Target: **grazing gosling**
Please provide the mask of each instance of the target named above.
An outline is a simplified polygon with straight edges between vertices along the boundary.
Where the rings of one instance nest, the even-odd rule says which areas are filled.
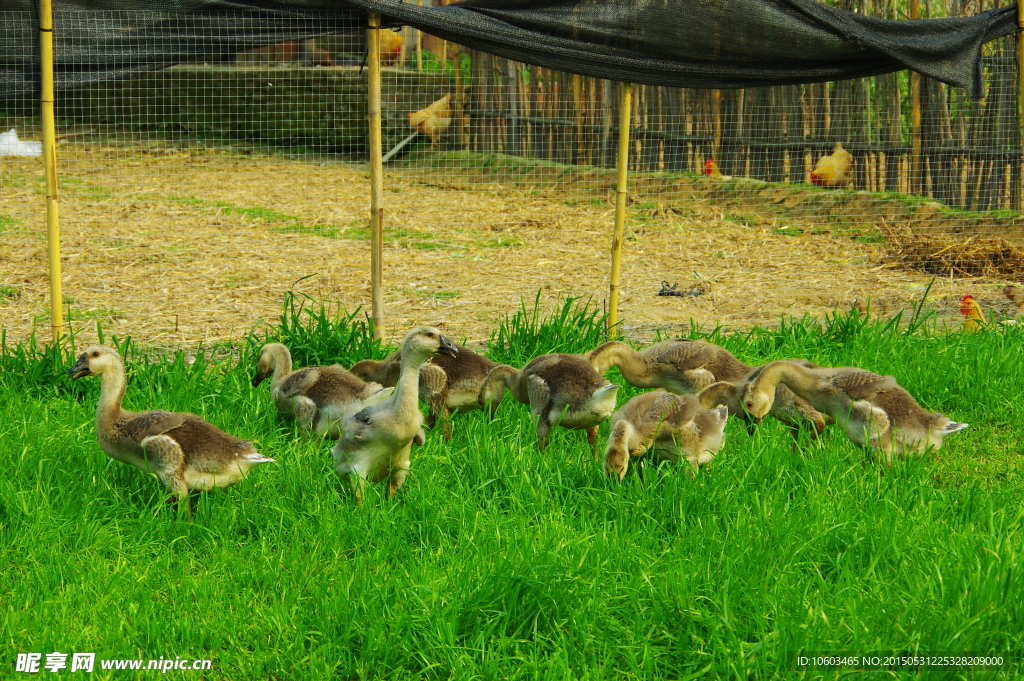
[[[588,353],[587,358],[602,376],[613,366],[617,366],[627,382],[638,388],[661,388],[676,394],[696,393],[716,382],[740,384],[754,371],[753,367],[739,360],[726,349],[706,341],[678,338],[660,342],[640,352],[619,341],[607,342]],[[770,414],[791,428],[794,437],[798,437],[802,425],[810,426],[808,431],[813,439],[826,427],[824,417],[804,400],[796,396],[784,385],[779,385]],[[738,399],[723,401],[731,413],[748,424],[748,432],[753,432],[754,425],[744,411]]]
[[[311,366],[293,371],[290,351],[284,344],[272,343],[263,346],[259,353],[256,373],[251,383],[255,388],[270,376],[270,393],[279,413],[294,418],[301,428],[316,433],[325,438],[337,439],[341,433],[341,422],[346,415],[362,408],[363,402],[380,393],[384,388],[378,383],[367,383],[340,366]]]
[[[606,449],[604,461],[605,473],[622,481],[627,471],[630,459],[641,457],[650,449],[654,459],[676,462],[685,458],[694,473],[702,466],[710,462],[721,448],[724,441],[724,430],[729,410],[725,405],[712,409],[703,408],[700,398],[694,395],[678,395],[659,389],[632,398],[611,417],[611,430]]]
[[[503,366],[456,343],[456,356],[441,355],[430,359],[420,369],[419,398],[429,406],[426,426],[434,428],[439,419],[444,425],[446,439],[451,438],[451,427],[448,421],[450,413],[462,413],[478,409],[483,409],[493,414],[502,399],[504,391],[490,399],[482,400],[480,388],[489,373],[497,367]],[[352,367],[352,373],[364,380],[372,380],[389,387],[397,384],[401,362],[401,351],[397,351],[382,361],[362,360]]]
[[[893,376],[883,376],[857,368],[812,368],[792,362],[780,361],[767,364],[758,369],[744,388],[742,396],[743,405],[756,421],[767,412],[773,398],[775,384],[783,383],[818,409],[832,417],[842,428],[852,442],[884,453],[890,465],[894,454],[921,454],[931,447],[938,450],[947,435],[966,428],[968,424],[953,422],[942,414],[926,412],[907,391],[898,385]]]
[[[507,387],[518,402],[530,405],[532,414],[535,419],[538,449],[546,449],[552,426],[559,425],[566,428],[587,430],[589,443],[595,460],[597,460],[596,439],[598,425],[609,417],[615,409],[618,386],[602,378],[584,356],[559,353],[541,355],[532,360],[520,371],[502,365],[491,370],[480,389],[481,400],[495,400]]]
[[[96,416],[96,431],[100,446],[109,457],[135,466],[145,472],[154,475],[178,500],[185,502],[187,511],[187,497],[191,491],[230,486],[242,480],[253,466],[274,461],[258,452],[252,444],[224,432],[197,415],[156,410],[143,412],[130,412],[121,408],[126,385],[125,368],[119,355],[113,348],[96,345],[87,348],[69,370],[72,380],[94,375],[99,378],[101,389]]]
[[[411,445],[423,423],[423,417],[418,407],[419,375],[421,366],[432,356],[439,354],[455,356],[456,347],[435,328],[421,325],[408,332],[402,346],[401,370],[396,388],[392,394],[345,417],[342,426],[342,434],[332,451],[336,475],[352,484],[357,503],[361,503],[365,484],[389,479],[389,495],[392,499],[408,475]]]

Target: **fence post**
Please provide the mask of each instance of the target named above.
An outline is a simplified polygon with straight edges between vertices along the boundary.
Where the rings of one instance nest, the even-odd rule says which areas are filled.
[[[921,109],[921,75],[912,70],[910,74],[911,80],[911,167],[909,188],[911,194],[924,194],[925,183],[923,173],[921,127],[922,116]],[[910,20],[920,19],[920,0],[910,0]]]
[[[383,209],[382,113],[381,106],[381,77],[379,31],[381,20],[380,14],[371,12],[368,17],[367,44],[367,78],[370,182],[371,188],[370,209],[371,249],[371,287],[373,338],[378,339],[382,338],[384,329],[382,291]]]
[[[48,272],[50,287],[50,322],[52,343],[57,344],[64,338],[60,234],[56,158],[56,142],[55,119],[53,21],[52,0],[39,0],[39,15],[41,80],[41,92],[42,150],[44,162],[48,265]]]
[[[608,319],[608,330],[610,339],[618,336],[618,305],[622,239],[623,241],[627,194],[629,143],[631,119],[631,106],[632,84],[623,82],[620,105],[619,126],[620,130],[617,160],[617,176],[616,199],[614,231],[612,243],[612,259]]]
[[[1020,182],[1019,178],[1024,177],[1024,2],[1017,2],[1017,21],[1018,29],[1016,37],[1017,41],[1018,75],[1018,123],[1020,135],[1019,143],[1022,153],[1018,160],[1018,182]],[[1018,200],[1018,205],[1010,207],[1020,210],[1024,210],[1024,192],[1020,191],[1019,184],[1017,188]],[[1015,192],[1010,192],[1012,197]]]

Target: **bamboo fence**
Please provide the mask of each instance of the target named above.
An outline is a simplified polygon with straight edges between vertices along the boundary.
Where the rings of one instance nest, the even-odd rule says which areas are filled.
[[[855,156],[854,189],[924,195],[965,211],[1023,210],[1016,39],[1004,38],[985,45],[983,59],[985,96],[973,101],[965,92],[930,79],[905,72],[847,81],[729,91],[635,86],[630,170],[700,172],[705,159],[714,158],[724,174],[772,182],[803,183],[817,159],[830,153],[837,141]],[[510,61],[467,49],[467,60],[451,70],[458,77],[466,71],[470,85],[458,82],[458,148],[465,151],[509,154],[579,165],[615,167],[617,131],[614,114],[622,85]],[[985,9],[987,5],[946,0],[920,0],[921,18],[964,15]],[[893,0],[839,1],[837,6],[884,18],[906,18]]]

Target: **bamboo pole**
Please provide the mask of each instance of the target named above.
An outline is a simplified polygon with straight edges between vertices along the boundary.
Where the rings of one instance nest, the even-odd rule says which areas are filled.
[[[911,158],[910,181],[910,193],[919,194],[923,193],[922,180],[922,172],[921,107],[921,77],[919,73],[911,70]],[[910,0],[910,20],[920,19],[920,0]]]
[[[1024,148],[1024,2],[1018,2],[1017,7],[1017,19],[1018,31],[1017,36],[1018,84],[1019,129],[1021,136],[1020,143]],[[1020,173],[1024,176],[1024,170]],[[1020,165],[1024,168],[1024,164]]]
[[[422,32],[416,28],[415,41],[417,72],[423,72],[423,62],[422,55],[423,49],[422,42]],[[417,0],[417,5],[421,7],[423,4],[423,0]]]
[[[380,49],[379,31],[381,24],[380,14],[370,12],[368,18],[367,43],[367,78],[369,155],[371,195],[370,218],[371,242],[371,289],[373,338],[382,339],[384,331],[382,281],[383,219],[383,186],[381,86]]]
[[[624,233],[627,193],[632,84],[622,83],[619,123],[620,130],[617,161],[617,177],[615,219],[612,246],[612,255],[611,278],[609,296],[608,327],[609,338],[615,338],[618,334],[618,307],[621,261],[621,249]]]
[[[48,266],[50,289],[50,316],[51,338],[54,344],[62,342],[64,337],[60,236],[56,158],[56,151],[54,67],[53,23],[52,0],[40,0],[39,11],[41,86],[42,152],[44,161]]]

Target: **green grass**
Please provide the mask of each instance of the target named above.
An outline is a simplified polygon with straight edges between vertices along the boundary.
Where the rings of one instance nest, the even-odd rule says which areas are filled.
[[[930,409],[943,410],[972,427],[949,438],[939,457],[899,462],[886,472],[865,462],[865,455],[836,432],[794,448],[778,423],[765,422],[753,436],[731,421],[722,454],[694,479],[671,467],[647,470],[645,485],[631,473],[622,485],[609,484],[590,458],[582,433],[556,429],[548,451],[536,452],[527,408],[507,399],[491,422],[479,411],[455,417],[451,442],[433,433],[414,454],[412,475],[394,503],[375,486],[357,508],[333,476],[327,444],[304,435],[275,415],[266,388],[250,386],[255,351],[270,339],[290,344],[299,365],[385,356],[360,312],[344,313],[306,298],[288,296],[278,323],[255,331],[237,345],[206,348],[190,365],[184,352],[162,356],[115,338],[130,368],[126,408],[190,410],[255,443],[278,463],[259,467],[239,486],[200,496],[192,522],[174,516],[156,482],[102,454],[92,424],[98,387],[94,379],[68,380],[69,353],[30,342],[11,347],[0,340],[0,588],[1,677],[11,677],[16,652],[95,652],[98,658],[212,658],[213,670],[169,677],[215,679],[688,679],[841,678],[831,670],[797,670],[794,655],[812,653],[958,652],[1016,654],[1024,644],[1021,559],[1024,534],[1024,476],[1019,459],[1022,329],[947,334],[917,310],[892,323],[869,321],[855,313],[784,321],[780,328],[728,335],[715,328],[700,333],[752,363],[799,355],[829,365],[858,365],[894,375]],[[545,351],[583,352],[604,339],[604,317],[584,300],[567,300],[549,313],[525,304],[494,331],[489,355],[517,365]],[[991,675],[961,669],[901,670],[842,678],[1016,678],[1020,657]],[[125,679],[128,673],[97,671],[90,678]],[[619,403],[638,392],[626,385]]]

